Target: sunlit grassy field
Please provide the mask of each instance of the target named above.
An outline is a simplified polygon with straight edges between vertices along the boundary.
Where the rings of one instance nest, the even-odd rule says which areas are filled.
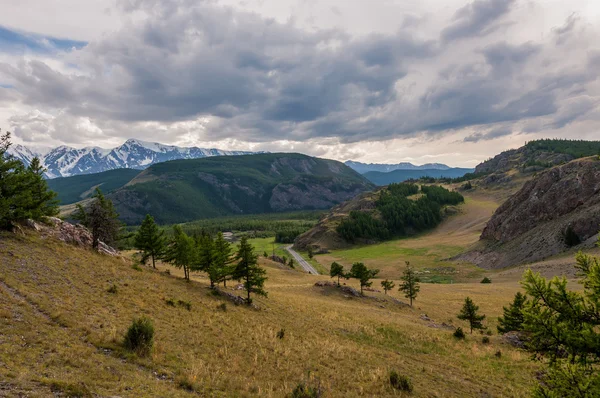
[[[328,269],[332,262],[336,261],[348,268],[355,262],[364,262],[368,267],[380,270],[380,278],[399,279],[406,266],[406,260],[420,272],[421,279],[426,282],[445,283],[474,280],[484,275],[484,271],[470,264],[457,262],[450,260],[478,241],[481,231],[498,204],[491,196],[471,193],[465,195],[465,203],[459,207],[460,213],[449,217],[435,230],[413,237],[394,240],[376,244],[356,247],[344,250],[335,250],[330,253],[315,256],[315,260]]]
[[[320,383],[326,397],[403,396],[388,385],[388,372],[393,369],[413,380],[415,397],[526,396],[532,384],[537,366],[526,353],[503,344],[498,336],[491,336],[491,344],[481,343],[482,335],[475,334],[462,341],[455,340],[450,331],[433,327],[419,316],[426,313],[437,324],[444,322],[466,327],[455,318],[466,295],[471,296],[487,316],[488,324],[494,331],[495,319],[519,287],[517,280],[488,285],[473,283],[446,285],[424,284],[413,309],[399,304],[380,293],[367,292],[368,298],[347,298],[335,288],[316,288],[314,282],[329,278],[286,269],[261,258],[270,278],[265,285],[270,297],[256,299],[259,310],[233,305],[222,298],[209,294],[208,281],[201,275],[194,275],[191,283],[185,283],[179,270],[170,268],[171,276],[161,272],[167,267],[161,264],[158,272],[143,266],[141,271],[133,269],[130,260],[110,258],[32,235],[18,237],[3,235],[0,241],[0,309],[0,390],[44,397],[62,391],[78,389],[102,396],[185,396],[282,397],[290,393],[299,382]],[[150,357],[141,359],[122,350],[120,341],[132,319],[142,315],[152,318],[156,327],[155,345]],[[192,311],[166,305],[165,299],[190,301]],[[106,291],[114,283],[117,287],[116,295]],[[278,339],[276,333],[284,329],[284,339]],[[404,300],[395,290],[391,296]]]

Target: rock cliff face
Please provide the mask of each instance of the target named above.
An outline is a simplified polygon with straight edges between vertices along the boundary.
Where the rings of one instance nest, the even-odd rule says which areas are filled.
[[[520,190],[499,207],[488,223],[481,236],[482,242],[487,244],[485,248],[468,254],[462,257],[486,268],[499,268],[539,260],[560,253],[568,248],[565,232],[571,230],[581,242],[592,243],[600,227],[600,161],[595,157],[577,160],[545,171],[526,183]]]

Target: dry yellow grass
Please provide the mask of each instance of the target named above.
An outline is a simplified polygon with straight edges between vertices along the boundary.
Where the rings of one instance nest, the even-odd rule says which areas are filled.
[[[537,365],[530,361],[527,354],[502,344],[497,336],[492,337],[492,345],[481,344],[481,335],[468,336],[466,341],[456,341],[449,331],[430,327],[419,315],[426,314],[439,323],[445,322],[460,325],[455,317],[466,295],[470,295],[487,315],[491,325],[518,288],[516,281],[487,285],[477,284],[423,285],[414,309],[397,304],[378,293],[367,293],[375,298],[346,298],[334,288],[324,289],[313,287],[314,282],[327,278],[284,269],[261,259],[268,270],[267,290],[270,298],[255,300],[262,310],[237,307],[221,298],[210,295],[206,278],[196,275],[190,283],[185,283],[175,269],[170,275],[144,267],[142,271],[134,270],[128,260],[111,258],[32,235],[17,237],[2,234],[0,243],[0,337],[0,393],[48,396],[52,389],[83,388],[101,396],[144,397],[189,396],[186,385],[201,396],[262,397],[284,397],[300,382],[319,379],[327,397],[384,396],[402,396],[388,386],[387,375],[391,368],[410,377],[414,384],[416,397],[527,396]],[[153,319],[156,330],[154,350],[149,358],[137,358],[122,351],[118,344],[132,320],[142,314]],[[166,298],[192,302],[191,311],[165,305]],[[108,293],[107,289],[114,284],[119,288],[116,294]],[[277,339],[276,333],[285,329],[285,338]],[[499,349],[503,353],[500,359],[494,355]],[[226,312],[217,307],[226,302]]]

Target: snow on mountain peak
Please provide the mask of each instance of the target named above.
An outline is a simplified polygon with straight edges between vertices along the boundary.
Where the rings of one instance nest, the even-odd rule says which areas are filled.
[[[230,151],[192,147],[180,147],[155,143],[134,139],[129,139],[116,148],[87,147],[78,149],[63,145],[49,150],[44,153],[37,153],[24,145],[15,145],[10,148],[10,153],[28,165],[33,157],[38,156],[47,170],[46,177],[50,178],[63,177],[75,175],[96,173],[119,168],[125,168],[144,169],[156,163],[180,159],[191,159],[212,156],[235,155],[253,154],[255,152],[237,151]]]

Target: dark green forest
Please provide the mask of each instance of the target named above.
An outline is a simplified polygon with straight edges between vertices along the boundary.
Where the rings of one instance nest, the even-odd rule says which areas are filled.
[[[337,232],[348,242],[355,243],[357,239],[370,240],[385,240],[394,237],[400,237],[432,228],[438,225],[442,220],[441,208],[445,205],[456,205],[464,201],[463,196],[456,192],[450,191],[440,186],[419,186],[414,183],[390,184],[386,189],[382,190],[376,202],[376,212],[351,211],[348,218],[342,221],[337,228]]]

